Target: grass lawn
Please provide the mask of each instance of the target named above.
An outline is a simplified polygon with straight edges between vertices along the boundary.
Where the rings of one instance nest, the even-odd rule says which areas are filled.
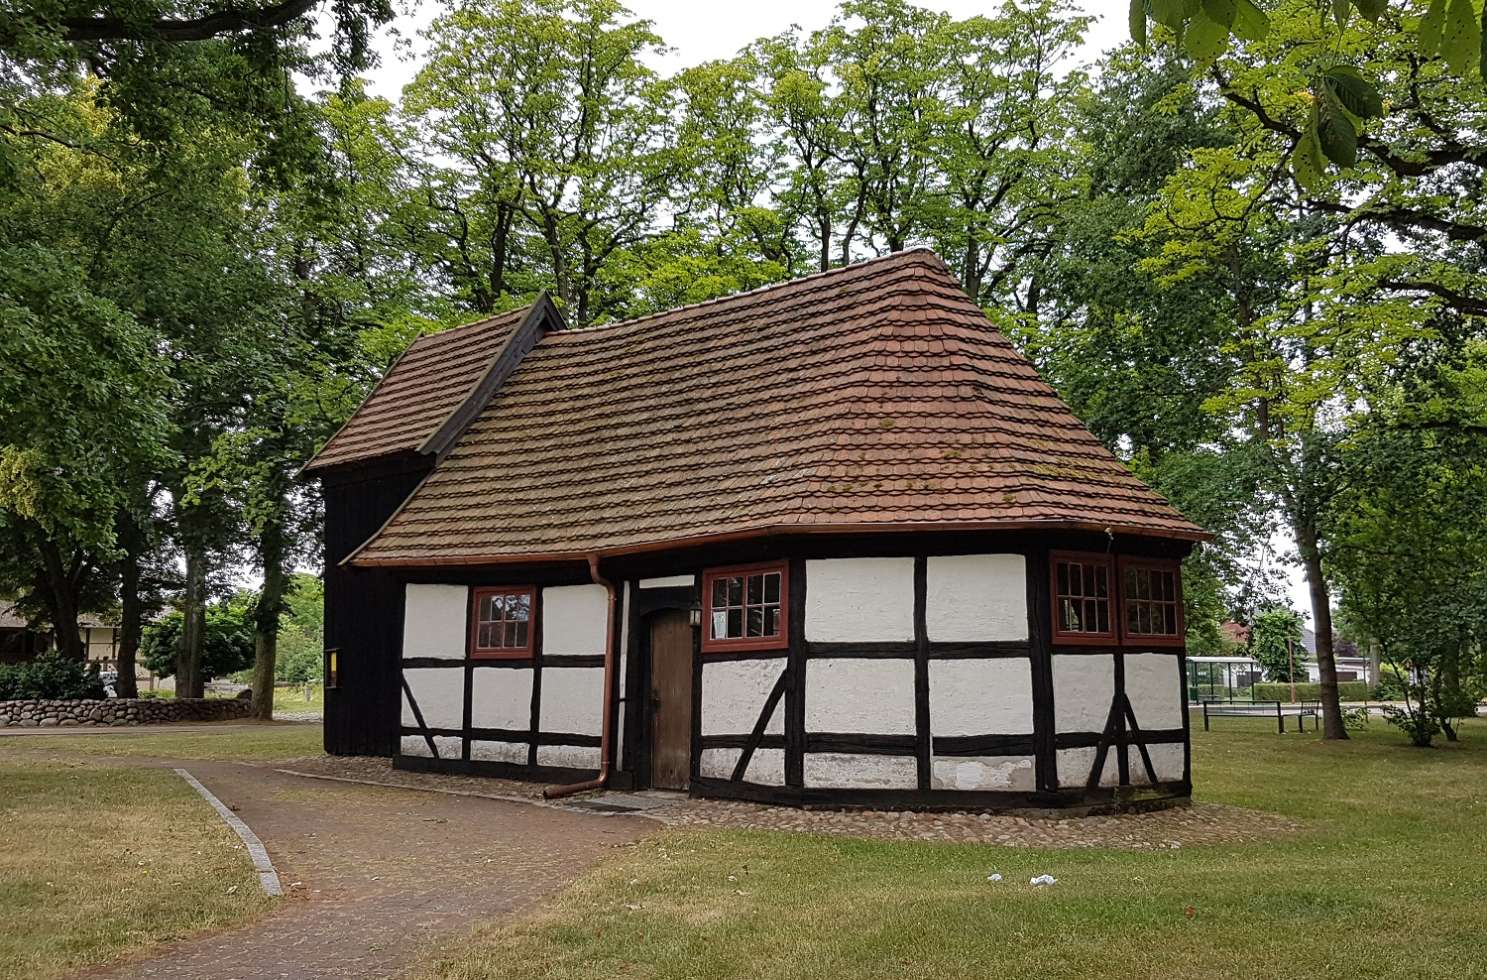
[[[1306,825],[1305,833],[1265,845],[1189,847],[1157,853],[1113,850],[1038,851],[981,845],[880,843],[765,833],[679,831],[640,845],[579,882],[535,916],[513,926],[492,928],[429,959],[416,974],[423,978],[721,978],[725,977],[976,978],[1166,978],[1487,977],[1487,722],[1467,725],[1464,743],[1421,752],[1379,721],[1348,743],[1324,743],[1310,735],[1285,737],[1226,718],[1221,731],[1194,733],[1196,796],[1284,814]],[[1027,878],[1047,871],[1060,879],[1053,888],[1031,889]],[[1006,875],[1000,884],[985,881],[993,870]]]
[[[247,725],[238,722],[213,725],[191,725],[192,731],[172,730],[172,726],[132,729],[117,729],[73,735],[32,735],[0,737],[0,752],[6,756],[49,755],[61,753],[68,756],[91,755],[116,757],[267,761],[322,755],[322,729],[319,724],[293,723]]]
[[[9,750],[22,739],[5,739],[0,745],[0,912],[0,979],[46,980],[202,930],[242,922],[268,907],[250,862],[237,837],[185,782],[168,770],[60,763]]]

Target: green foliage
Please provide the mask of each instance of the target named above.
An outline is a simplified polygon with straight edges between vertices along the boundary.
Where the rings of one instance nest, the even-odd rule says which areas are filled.
[[[1300,615],[1288,608],[1274,607],[1256,614],[1251,624],[1249,638],[1249,653],[1263,668],[1267,678],[1272,681],[1289,681],[1306,675],[1303,666],[1306,652],[1302,645],[1302,621]],[[1295,667],[1294,674],[1291,667],[1294,661]]]
[[[1290,162],[1296,181],[1309,190],[1321,184],[1325,159],[1345,169],[1356,165],[1358,141],[1367,121],[1382,115],[1385,107],[1378,89],[1379,76],[1349,64],[1338,64],[1338,50],[1352,23],[1351,14],[1355,8],[1374,30],[1397,26],[1399,16],[1391,17],[1393,25],[1383,23],[1390,6],[1387,0],[1329,0],[1333,18],[1312,16],[1322,4],[1314,0],[1280,3],[1273,16],[1251,0],[1130,0],[1130,30],[1135,43],[1146,46],[1148,18],[1166,28],[1172,40],[1198,63],[1210,64],[1230,49],[1231,36],[1243,42],[1265,42],[1274,23],[1305,17],[1314,21],[1327,38],[1301,56],[1314,67],[1309,88],[1312,104],[1310,120],[1299,136]],[[1426,61],[1441,59],[1456,76],[1465,76],[1475,66],[1481,67],[1483,80],[1487,82],[1487,62],[1481,61],[1487,12],[1478,13],[1472,0],[1419,0],[1403,0],[1395,5],[1405,16],[1425,8],[1415,25],[1418,58]]]
[[[0,664],[0,700],[45,699],[101,699],[107,696],[96,665],[62,657],[55,652],[49,652],[30,661],[16,664]]]
[[[324,596],[323,582],[318,577],[302,573],[291,576],[291,583],[285,597],[285,614],[280,626],[278,637],[279,646],[275,675],[277,681],[299,684],[319,679],[322,673]]]
[[[1257,700],[1269,700],[1290,701],[1292,684],[1285,682],[1274,681],[1258,683],[1252,688],[1252,696]],[[1366,701],[1372,699],[1373,692],[1365,681],[1341,681],[1338,685],[1340,699],[1344,701]],[[1296,698],[1301,701],[1318,701],[1321,696],[1320,684],[1305,682],[1297,682],[1295,686]],[[1298,676],[1305,676],[1305,671],[1298,671]]]
[[[253,597],[249,594],[209,605],[207,609],[202,672],[206,679],[225,676],[241,671],[252,664],[254,655],[253,620]],[[176,669],[176,659],[180,649],[183,617],[179,610],[173,610],[146,628],[141,647],[141,660],[151,671],[162,677],[174,676]]]

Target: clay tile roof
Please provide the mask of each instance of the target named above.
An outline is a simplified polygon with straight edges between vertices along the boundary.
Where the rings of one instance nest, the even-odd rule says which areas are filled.
[[[399,357],[353,415],[304,468],[305,473],[402,453],[427,451],[423,447],[470,397],[519,326],[525,321],[533,307],[524,307],[456,328],[419,337]]]
[[[724,537],[774,533],[954,528],[1078,528],[1190,539],[1208,536],[1138,479],[1091,434],[962,290],[952,274],[934,254],[915,250],[711,302],[607,326],[547,333],[526,356],[403,507],[349,560],[358,565],[476,564],[640,551]]]

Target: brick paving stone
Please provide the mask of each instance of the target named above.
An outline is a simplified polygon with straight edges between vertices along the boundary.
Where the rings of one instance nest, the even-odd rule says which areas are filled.
[[[655,822],[629,817],[608,817],[501,801],[305,779],[242,763],[178,762],[199,779],[263,839],[288,894],[281,906],[248,927],[182,941],[139,962],[89,971],[82,976],[115,980],[302,980],[388,976],[399,972],[432,942],[519,911],[572,880],[611,851],[658,829]]]

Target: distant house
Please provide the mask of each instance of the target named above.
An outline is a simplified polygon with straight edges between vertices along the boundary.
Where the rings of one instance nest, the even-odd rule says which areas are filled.
[[[603,782],[791,804],[1074,806],[1126,798],[1183,798],[1190,793],[1180,561],[1205,536],[1097,441],[931,253],[911,251],[746,293],[606,326],[570,330],[549,300],[416,341],[306,469],[322,478],[326,508],[326,750],[391,756],[401,768]]]
[[[55,636],[49,625],[30,621],[12,605],[0,605],[0,663],[24,662],[56,647]],[[86,612],[79,616],[78,627],[88,663],[96,663],[106,675],[117,668],[119,626],[114,618],[106,614]],[[138,662],[135,669],[137,686],[142,690],[173,690],[173,678],[160,678]]]

